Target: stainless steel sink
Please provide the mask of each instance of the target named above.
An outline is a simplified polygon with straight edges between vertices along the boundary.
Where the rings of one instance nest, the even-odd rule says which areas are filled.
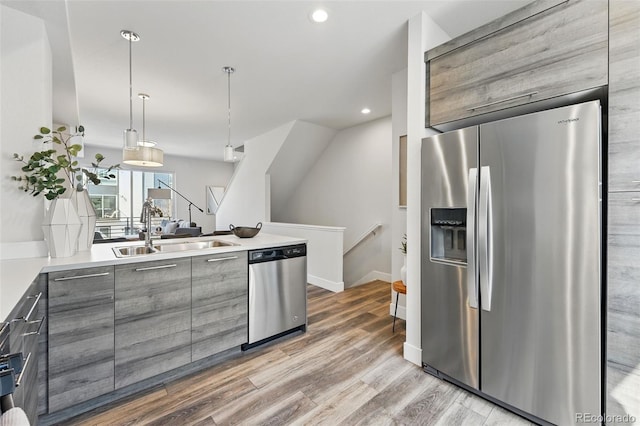
[[[130,246],[126,247],[118,247],[113,249],[113,250],[117,257],[126,257],[143,255],[155,253],[156,252],[155,248],[151,248],[144,246]]]
[[[112,248],[117,258],[149,255],[156,253],[179,252],[193,250],[199,250],[219,247],[234,246],[238,244],[217,240],[208,240],[206,241],[196,241],[169,243],[162,243],[154,244],[153,247],[139,246],[132,246],[118,247]]]
[[[160,252],[171,252],[191,250],[196,250],[219,247],[231,246],[237,244],[216,240],[211,240],[207,241],[194,241],[190,242],[170,243],[158,244],[153,247]]]

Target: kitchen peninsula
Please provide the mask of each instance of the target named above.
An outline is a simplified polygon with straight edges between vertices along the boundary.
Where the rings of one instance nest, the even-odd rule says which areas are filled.
[[[95,244],[90,251],[79,252],[72,257],[58,258],[43,257],[5,260],[0,261],[0,293],[2,297],[0,301],[0,319],[5,319],[39,273],[43,273],[91,267],[141,262],[151,260],[159,260],[205,254],[250,250],[305,243],[304,239],[262,233],[250,239],[241,239],[232,235],[201,238],[182,238],[180,242],[211,240],[219,240],[239,245],[234,245],[194,251],[190,250],[181,252],[163,253],[157,253],[141,256],[134,256],[126,258],[117,258],[113,251],[113,247],[134,246],[140,246],[144,242],[138,241],[103,244]]]
[[[3,295],[0,314],[4,321],[1,341],[10,342],[10,352],[23,352],[25,383],[17,397],[32,421],[39,415],[39,424],[54,423],[156,385],[165,380],[192,373],[240,353],[240,346],[248,341],[249,270],[248,251],[304,244],[304,239],[265,234],[242,240],[232,235],[174,240],[154,244],[160,251],[153,253],[122,256],[128,247],[144,247],[140,241],[93,245],[91,250],[66,258],[36,258],[1,261],[0,290]]]

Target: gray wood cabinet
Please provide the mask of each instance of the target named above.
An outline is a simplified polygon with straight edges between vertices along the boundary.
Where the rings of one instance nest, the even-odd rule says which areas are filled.
[[[41,301],[43,296],[39,289],[37,279],[28,289],[8,318],[9,328],[8,345],[3,345],[7,353],[22,353],[23,363],[22,370],[16,378],[17,386],[13,393],[14,404],[24,410],[31,424],[36,424],[38,412],[38,384],[39,334],[46,319]]]
[[[114,389],[114,266],[107,266],[49,273],[48,378],[48,397],[49,411],[53,412],[107,393]]]
[[[434,58],[429,59],[428,66],[427,126],[432,126],[549,98],[606,85],[608,73],[608,0],[577,0],[562,3],[492,33]]]
[[[198,360],[242,344],[248,342],[248,272],[247,251],[192,257],[192,361]]]
[[[608,228],[608,265],[607,276],[608,280],[607,309],[607,414],[624,416],[626,413],[640,419],[640,396],[637,391],[640,386],[640,376],[637,371],[640,364],[640,262],[640,192],[609,193]]]
[[[180,258],[123,265],[116,265],[115,270],[115,389],[117,389],[187,364],[191,361],[191,258]]]
[[[607,415],[623,419],[625,415],[640,419],[640,375],[638,371],[640,364],[640,255],[640,2],[633,0],[615,0],[610,2],[610,54],[608,162],[609,168],[608,229],[607,301]],[[607,424],[626,424],[613,421]]]
[[[638,1],[632,0],[613,0],[610,5],[610,62],[609,95],[609,133],[608,137],[609,151],[608,159],[609,165],[609,191],[619,191],[623,190],[640,191],[640,6]]]

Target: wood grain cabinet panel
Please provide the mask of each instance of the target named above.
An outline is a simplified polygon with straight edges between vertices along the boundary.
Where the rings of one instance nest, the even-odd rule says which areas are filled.
[[[37,424],[38,403],[39,333],[46,321],[43,296],[37,278],[31,285],[25,294],[20,300],[8,318],[9,322],[9,332],[8,339],[4,343],[4,350],[8,353],[22,353],[23,363],[23,369],[16,379],[20,384],[13,393],[13,401],[15,405],[22,408],[26,414],[31,424]]]
[[[640,232],[640,192],[609,193],[608,210],[608,278],[607,349],[607,374],[608,386],[607,415],[633,415],[640,420],[640,374],[640,310]]]
[[[609,191],[624,190],[640,191],[640,2],[636,0],[613,0],[610,4],[610,57],[609,100],[609,132],[608,136],[609,154]]]
[[[436,125],[532,102],[606,85],[608,76],[608,2],[604,0],[572,0],[546,10],[429,61],[428,125]]]
[[[114,266],[99,267],[49,273],[48,282],[48,397],[49,411],[53,412],[110,392],[114,389]]]
[[[192,360],[195,361],[248,342],[248,272],[247,251],[192,257]]]
[[[115,266],[115,302],[115,388],[117,389],[187,364],[191,362],[191,258],[180,258]]]
[[[609,197],[608,204],[607,315],[607,394],[606,413],[614,419],[625,419],[625,414],[640,419],[640,261],[640,165],[640,3],[636,0],[611,0],[610,4],[609,21],[610,30],[609,55],[608,158],[608,181]],[[612,421],[607,423],[613,425],[629,423]]]

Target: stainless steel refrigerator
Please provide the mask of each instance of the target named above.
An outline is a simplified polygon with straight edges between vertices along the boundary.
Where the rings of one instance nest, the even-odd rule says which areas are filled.
[[[554,424],[576,424],[580,414],[601,415],[601,242],[602,238],[601,199],[601,110],[599,100],[515,117],[428,137],[422,140],[422,260],[421,264],[422,358],[425,370],[508,405],[514,410]]]

